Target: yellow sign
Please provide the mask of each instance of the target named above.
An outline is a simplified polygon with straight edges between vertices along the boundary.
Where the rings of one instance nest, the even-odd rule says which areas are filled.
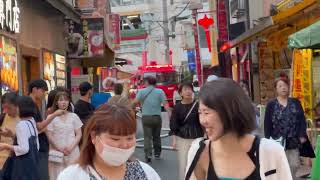
[[[308,49],[300,50],[295,49],[293,55],[294,60],[293,65],[293,97],[295,97],[299,99],[304,109],[306,117],[308,118],[312,118],[313,97],[312,96],[312,71],[311,67],[312,61],[312,50]]]

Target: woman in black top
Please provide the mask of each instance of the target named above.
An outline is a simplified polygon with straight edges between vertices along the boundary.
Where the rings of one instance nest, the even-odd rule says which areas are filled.
[[[178,150],[179,167],[179,171],[180,179],[183,179],[185,173],[185,169],[187,160],[188,151],[193,140],[200,137],[203,137],[204,133],[199,121],[198,108],[198,102],[193,100],[193,85],[190,83],[184,83],[179,87],[178,91],[182,98],[182,101],[174,106],[170,122],[170,129],[171,129],[170,133],[173,137],[173,147]]]
[[[294,179],[297,170],[300,164],[299,159],[299,148],[301,144],[305,143],[307,139],[306,126],[306,122],[303,109],[301,105],[299,100],[294,98],[289,98],[289,80],[285,77],[280,77],[275,82],[275,87],[278,95],[276,99],[272,100],[267,104],[266,108],[264,125],[265,131],[265,138],[271,138],[277,140],[283,139],[282,142],[285,147],[286,153],[289,163],[292,174]]]

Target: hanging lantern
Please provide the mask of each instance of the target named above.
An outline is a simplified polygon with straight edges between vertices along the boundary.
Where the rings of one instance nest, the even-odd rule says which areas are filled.
[[[206,38],[208,46],[209,52],[211,52],[211,41],[209,27],[214,24],[214,22],[213,18],[208,18],[207,15],[203,15],[205,16],[203,18],[198,20],[198,24],[204,28],[206,36]]]

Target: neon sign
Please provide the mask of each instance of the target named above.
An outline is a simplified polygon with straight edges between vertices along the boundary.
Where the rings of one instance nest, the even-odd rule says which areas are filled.
[[[20,31],[20,19],[19,21],[20,15],[20,9],[18,6],[17,0],[0,0],[0,27],[3,29],[7,28],[11,31],[15,33],[19,33]],[[14,1],[14,5],[13,3]]]

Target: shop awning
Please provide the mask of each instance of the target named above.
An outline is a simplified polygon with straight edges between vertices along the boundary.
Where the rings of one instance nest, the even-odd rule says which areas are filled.
[[[315,23],[306,28],[299,31],[289,36],[288,41],[288,46],[289,48],[306,49],[310,48],[312,49],[316,48],[320,48],[320,21],[319,21]]]
[[[281,26],[287,23],[291,23],[295,21],[297,17],[301,17],[305,15],[314,9],[319,5],[317,1],[318,0],[304,0],[296,5],[284,11],[279,12],[279,13],[274,16],[267,17],[258,25],[248,30],[244,33],[239,36],[235,39],[231,41],[227,42],[226,46],[222,46],[225,47],[232,48],[240,44],[252,41],[254,39],[258,36],[263,34],[270,33],[277,31]]]
[[[250,41],[253,38],[258,34],[264,32],[262,31],[267,31],[268,29],[273,27],[274,23],[272,17],[268,17],[263,20],[263,23],[260,24],[256,26],[255,27],[248,30],[233,40],[229,42],[228,41],[228,46],[231,48],[236,46],[246,41]]]
[[[81,21],[81,17],[80,13],[79,13],[70,5],[63,0],[45,0],[55,8],[64,14],[69,18],[77,23],[80,23]]]

